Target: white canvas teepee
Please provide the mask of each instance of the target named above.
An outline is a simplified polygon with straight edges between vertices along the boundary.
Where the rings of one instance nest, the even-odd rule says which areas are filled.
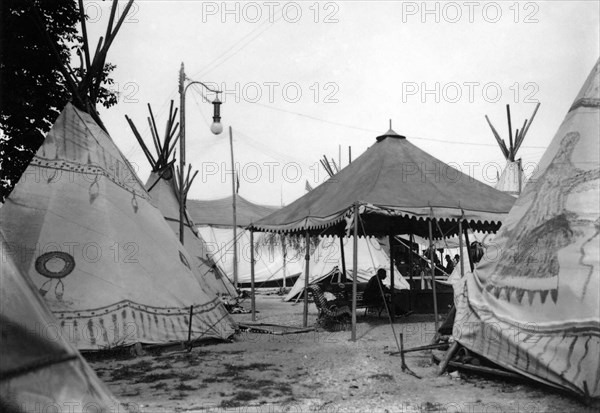
[[[0,338],[0,411],[122,411],[118,402],[80,355],[68,342],[63,335],[57,321],[52,315],[32,284],[15,266],[3,236],[0,231],[0,243],[2,253],[0,257],[0,324],[2,331]]]
[[[0,212],[1,225],[8,242],[19,251],[17,265],[33,282],[58,320],[69,341],[79,349],[96,350],[139,342],[159,344],[187,340],[190,306],[192,306],[191,339],[228,338],[234,331],[234,325],[222,303],[208,288],[201,286],[194,275],[193,259],[179,242],[128,163],[105,131],[87,114],[68,104],[62,112],[34,158]]]
[[[358,238],[358,253],[357,282],[368,282],[376,273],[379,268],[386,269],[388,276],[382,283],[387,286],[391,287],[390,266],[390,260],[376,238]],[[342,255],[338,237],[332,238],[323,238],[312,253],[309,265],[309,284],[317,283],[331,274],[336,266],[342,272]],[[346,262],[347,280],[351,282],[353,257],[353,243],[351,239],[344,239],[344,253]],[[305,271],[303,270],[293,287],[283,301],[292,300],[304,291],[305,279]],[[411,289],[405,278],[395,268],[394,275],[394,289]]]
[[[179,197],[179,190],[173,165],[176,159],[170,159],[178,137],[177,133],[178,125],[173,123],[176,118],[177,109],[173,110],[173,100],[171,103],[165,135],[162,141],[156,136],[157,128],[150,105],[148,105],[150,115],[148,119],[153,131],[156,154],[156,158],[154,158],[132,121],[126,116],[135,136],[147,157],[152,169],[145,186],[153,200],[163,215],[166,222],[179,239],[180,228],[179,221],[180,212]],[[225,300],[239,296],[232,283],[217,265],[209,254],[209,249],[194,225],[186,209],[184,219],[184,245],[186,249],[193,258],[194,274],[201,285],[206,285],[217,295]],[[183,183],[185,194],[193,180],[193,178]]]
[[[588,400],[600,398],[600,123],[600,60],[598,60],[541,160],[538,169],[513,207],[495,239],[502,249],[494,251],[495,257],[485,256],[476,271],[455,282],[456,316],[453,335],[462,345],[500,365],[546,384],[571,391]]]

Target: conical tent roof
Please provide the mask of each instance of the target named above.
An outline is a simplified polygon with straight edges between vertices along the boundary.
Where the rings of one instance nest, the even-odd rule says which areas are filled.
[[[186,221],[184,224],[184,245],[187,251],[193,256],[196,267],[195,275],[200,276],[199,282],[206,284],[215,294],[224,296],[237,297],[238,295],[236,290],[232,283],[216,264],[210,255],[210,249],[195,227],[189,215],[186,212]],[[155,172],[151,173],[146,185],[152,198],[162,213],[169,226],[179,239],[179,203],[174,178],[174,170],[170,166],[170,173],[161,175]]]
[[[0,405],[9,410],[18,411],[34,410],[83,411],[85,406],[93,411],[119,411],[118,402],[80,355],[63,336],[57,321],[52,315],[33,285],[16,267],[9,253],[5,239],[0,230],[0,242],[2,246],[2,255],[0,259],[0,323],[2,330],[0,337]]]
[[[199,284],[190,265],[192,258],[179,242],[128,163],[110,138],[89,115],[68,104],[59,117],[34,158],[0,212],[3,230],[8,242],[21,251],[16,265],[31,278],[65,331],[70,332],[68,338],[77,348],[94,350],[135,343],[162,343],[187,340],[189,309],[193,304],[192,339],[225,338],[233,333],[234,325],[220,300],[207,288]]]
[[[455,283],[456,317],[453,334],[462,345],[505,367],[547,384],[572,391],[586,398],[600,398],[600,242],[600,59],[578,95],[541,160],[538,168],[511,210],[495,240],[500,247],[485,256],[476,271]]]
[[[456,221],[462,217],[469,222],[470,227],[482,231],[496,231],[503,217],[514,203],[514,199],[482,183],[437,159],[415,146],[407,139],[390,130],[364,153],[349,165],[327,181],[289,205],[254,223],[253,227],[260,231],[283,231],[287,232],[307,230],[315,234],[342,234],[346,226],[345,218],[351,218],[354,203],[359,203],[362,224],[359,233],[367,235],[381,235],[409,233],[426,236],[429,232],[426,220],[432,216],[437,219],[441,229],[448,235],[457,231]]]

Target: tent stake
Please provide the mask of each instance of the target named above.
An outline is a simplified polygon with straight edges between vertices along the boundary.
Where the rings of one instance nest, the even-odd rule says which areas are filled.
[[[305,234],[305,269],[304,292],[304,299],[303,322],[303,327],[307,327],[308,321],[308,293],[309,275],[310,253],[310,241],[308,229]]]
[[[256,321],[256,311],[255,288],[255,270],[254,247],[254,232],[251,228],[250,233],[250,243],[251,249],[250,247],[251,278],[251,305],[252,321]]]
[[[191,305],[190,308],[189,320],[188,327],[188,351],[191,351],[192,347],[191,339],[192,331],[192,325],[193,309],[193,305]]]

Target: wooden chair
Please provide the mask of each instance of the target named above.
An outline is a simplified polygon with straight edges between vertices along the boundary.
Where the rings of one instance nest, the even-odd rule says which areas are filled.
[[[314,301],[319,313],[317,321],[317,324],[322,326],[328,329],[332,326],[339,323],[346,324],[351,317],[351,311],[348,305],[339,305],[339,303],[327,301],[321,289],[318,285],[312,285],[308,287],[309,294],[311,293]]]

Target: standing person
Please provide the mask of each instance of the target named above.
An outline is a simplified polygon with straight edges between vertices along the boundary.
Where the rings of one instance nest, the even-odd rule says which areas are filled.
[[[459,264],[460,260],[460,258],[459,254],[455,254],[453,261],[455,267]]]
[[[447,274],[450,275],[453,271],[455,266],[449,254],[445,256],[446,265],[444,269]]]

